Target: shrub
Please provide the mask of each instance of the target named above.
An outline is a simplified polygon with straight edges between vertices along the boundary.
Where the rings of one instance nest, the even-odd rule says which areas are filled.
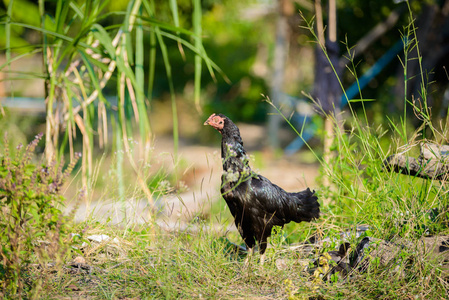
[[[26,283],[24,279],[25,269],[30,263],[34,263],[38,266],[45,267],[48,262],[52,261],[59,265],[60,259],[68,250],[67,244],[64,240],[67,230],[67,221],[63,216],[61,210],[55,206],[62,203],[64,199],[60,191],[65,180],[71,172],[80,155],[76,154],[74,159],[63,172],[63,160],[58,165],[56,158],[48,164],[35,165],[31,162],[36,147],[42,137],[42,134],[37,135],[24,151],[22,144],[18,145],[16,153],[13,158],[8,149],[7,135],[5,134],[4,152],[0,156],[0,207],[1,211],[0,226],[1,261],[0,266],[0,284],[4,297],[21,296],[25,290],[25,284],[32,288],[39,289],[38,284],[33,287]]]

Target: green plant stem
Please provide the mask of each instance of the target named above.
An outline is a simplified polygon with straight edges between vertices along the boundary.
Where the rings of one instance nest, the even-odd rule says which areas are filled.
[[[172,112],[173,131],[174,153],[175,162],[179,161],[178,160],[178,144],[179,140],[178,123],[178,118],[176,100],[175,90],[174,90],[171,66],[168,55],[168,51],[165,43],[161,34],[160,30],[157,26],[155,29],[156,34],[161,50],[165,66],[167,78],[168,79],[170,95]]]
[[[198,49],[202,49],[202,15],[201,0],[193,0],[193,7],[194,5],[193,14],[193,19],[195,47]],[[195,56],[195,78],[194,83],[195,81],[194,92],[194,100],[197,111],[200,112],[202,111],[200,102],[201,94],[201,86],[202,64],[202,59],[197,53]]]
[[[50,74],[50,86],[48,90],[49,92],[48,96],[46,99],[46,121],[45,150],[47,162],[50,162],[53,158],[56,144],[55,146],[52,139],[53,135],[53,110],[55,91],[56,85],[56,78]]]
[[[115,131],[116,143],[116,165],[118,184],[119,201],[122,205],[122,210],[125,217],[125,223],[127,219],[126,212],[126,207],[125,188],[123,168],[123,163],[124,159],[123,148],[122,136],[121,133],[120,124],[117,123],[116,126],[117,127]]]
[[[12,12],[14,0],[10,0],[8,4],[7,11],[7,21],[5,25],[6,41],[6,53],[5,51],[6,57],[6,62],[10,62],[11,60],[11,24]],[[11,97],[14,98],[14,93],[13,82],[12,80],[8,83],[10,83]],[[12,65],[8,64],[8,69],[11,74],[11,66]],[[2,107],[1,110],[3,116],[4,112]]]

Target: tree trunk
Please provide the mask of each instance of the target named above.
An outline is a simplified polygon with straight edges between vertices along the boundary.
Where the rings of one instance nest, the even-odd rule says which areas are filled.
[[[340,73],[339,62],[339,48],[337,42],[337,33],[336,4],[336,0],[329,0],[329,13],[328,36],[327,41],[323,31],[324,27],[323,22],[321,0],[315,0],[315,7],[317,22],[317,34],[320,46],[316,48],[314,96],[321,112],[322,112],[324,121],[324,163],[328,174],[324,177],[323,184],[326,187],[331,188],[330,176],[331,171],[330,167],[332,158],[331,148],[334,137],[334,125],[340,110],[340,101],[341,89],[337,77]],[[335,74],[334,69],[338,72]],[[322,48],[326,48],[324,52]]]
[[[271,83],[271,93],[270,98],[274,106],[270,106],[270,113],[268,123],[269,144],[272,149],[278,149],[280,146],[278,134],[282,118],[276,111],[275,107],[279,108],[283,94],[283,87],[286,61],[288,50],[289,31],[288,24],[288,15],[291,10],[290,8],[291,4],[290,0],[278,0],[278,16],[276,26],[276,32],[274,56],[273,67],[273,73]]]

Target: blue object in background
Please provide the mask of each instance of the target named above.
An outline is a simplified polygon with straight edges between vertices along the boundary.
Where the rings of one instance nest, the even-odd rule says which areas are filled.
[[[354,82],[346,91],[346,96],[344,93],[341,98],[341,109],[348,104],[348,100],[353,99],[362,89],[366,87],[371,80],[376,76],[397,56],[400,51],[404,49],[404,45],[406,41],[401,39],[397,42],[374,64],[363,76],[359,78],[358,83]],[[291,155],[300,150],[309,139],[315,136],[316,126],[307,126],[303,132],[302,137],[298,137],[285,148],[285,152],[287,155]],[[292,118],[292,123],[300,128],[304,125],[310,123],[310,117],[308,118],[296,111]]]

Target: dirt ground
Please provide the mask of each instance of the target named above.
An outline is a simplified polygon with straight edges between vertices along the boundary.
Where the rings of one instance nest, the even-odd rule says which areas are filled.
[[[172,194],[159,199],[153,199],[158,211],[158,224],[168,229],[176,229],[182,227],[196,215],[207,212],[214,201],[224,201],[219,194],[222,169],[220,147],[219,140],[216,145],[207,146],[181,142],[179,146],[179,156],[181,163],[181,169],[185,170],[179,180],[184,182],[187,189],[179,194]],[[250,163],[253,170],[268,178],[274,183],[291,192],[303,190],[307,187],[314,189],[320,189],[316,184],[319,164],[315,163],[304,163],[300,153],[291,156],[275,155],[264,146],[266,138],[266,129],[262,126],[243,124],[238,124],[248,154],[255,156]],[[151,214],[149,210],[148,199],[127,199],[125,207],[113,200],[99,203],[82,204],[76,214],[76,221],[83,221],[90,213],[94,212],[96,218],[108,220],[116,224],[122,222],[124,217],[134,223],[148,223]],[[173,168],[173,142],[170,136],[163,135],[155,139],[155,148],[153,154],[157,159],[159,164],[167,168]]]

